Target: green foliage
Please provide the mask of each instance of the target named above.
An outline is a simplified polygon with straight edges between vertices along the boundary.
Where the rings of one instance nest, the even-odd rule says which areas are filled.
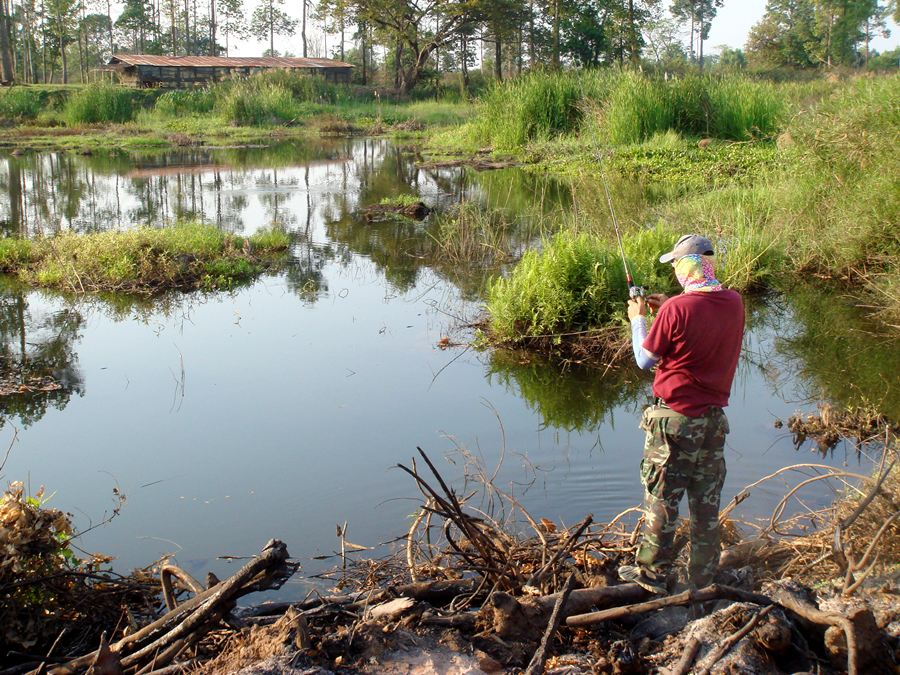
[[[591,133],[603,144],[622,145],[638,143],[671,130],[682,134],[740,140],[771,136],[778,132],[784,121],[786,106],[772,85],[736,75],[717,77],[694,75],[669,81],[630,71],[587,71],[558,73],[536,72],[495,85],[485,97],[474,120],[462,130],[442,140],[446,145],[461,144],[469,147],[491,145],[495,150],[509,152],[523,149],[530,143],[576,132]]]
[[[530,140],[549,138],[576,129],[582,114],[579,105],[582,99],[579,74],[573,73],[553,73],[535,72],[492,87],[486,95],[477,119],[473,123],[476,127],[475,134],[481,142],[491,143],[498,150],[512,150],[523,147]]]
[[[32,250],[32,245],[29,240],[14,238],[0,238],[0,271],[5,272],[14,270],[29,262]]]
[[[418,195],[404,193],[389,197],[385,197],[380,200],[380,205],[389,206],[405,207],[417,204],[421,201]]]
[[[205,88],[203,89],[192,89],[168,91],[160,95],[155,102],[154,110],[163,115],[173,117],[189,114],[204,114],[209,113],[213,110],[215,103],[215,92],[211,89]]]
[[[136,112],[131,91],[125,88],[104,84],[86,86],[75,92],[68,98],[64,108],[63,115],[68,125],[75,126],[82,124],[93,124],[106,122],[123,123],[131,120]]]
[[[281,69],[264,72],[254,76],[250,79],[257,79],[260,84],[268,84],[278,86],[289,91],[294,99],[299,102],[305,102],[327,104],[349,103],[353,98],[347,86],[328,82],[322,77],[307,75],[288,70]]]
[[[280,84],[267,81],[261,78],[250,78],[231,84],[217,103],[217,108],[232,124],[252,126],[266,126],[286,123],[296,119],[297,109],[290,90]]]
[[[857,79],[822,101],[813,114],[797,117],[789,130],[793,142],[788,152],[789,176],[783,200],[785,210],[794,220],[792,226],[795,242],[788,251],[797,267],[824,270],[839,274],[858,275],[862,270],[875,268],[900,255],[900,195],[895,180],[900,173],[900,158],[895,149],[900,131],[900,74],[882,77]]]
[[[272,261],[274,255],[288,248],[290,241],[286,232],[277,229],[263,230],[251,236],[247,242],[208,225],[184,224],[162,229],[143,228],[126,231],[113,231],[84,234],[65,233],[30,243],[30,250],[18,240],[0,239],[0,254],[10,261],[1,269],[15,272],[25,281],[42,286],[60,287],[75,292],[116,291],[148,294],[174,288],[229,288],[258,274]]]
[[[35,119],[44,106],[46,97],[38,90],[27,87],[11,87],[0,93],[0,119],[15,122]]]
[[[487,304],[492,332],[501,340],[515,341],[523,337],[548,336],[607,325],[623,319],[628,290],[623,266],[615,240],[566,230],[559,233],[549,240],[541,251],[528,250],[508,277],[497,278],[489,287]],[[665,227],[659,226],[626,236],[623,243],[631,272],[637,281],[656,290],[666,290],[672,287],[671,272],[654,263],[661,252],[668,250],[677,237]]]

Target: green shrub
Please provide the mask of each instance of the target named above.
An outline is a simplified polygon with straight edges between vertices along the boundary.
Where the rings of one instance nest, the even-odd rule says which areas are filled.
[[[35,119],[44,107],[45,101],[40,91],[26,87],[17,86],[8,89],[0,94],[0,119],[16,122]]]
[[[131,89],[105,84],[98,84],[85,87],[71,94],[67,100],[64,109],[64,118],[70,126],[108,122],[123,123],[129,121],[134,117],[135,109]]]
[[[713,80],[709,83],[708,96],[711,113],[709,134],[717,138],[739,140],[761,137],[772,137],[780,131],[785,122],[787,108],[783,97],[771,84],[740,77],[728,77],[717,80]]]

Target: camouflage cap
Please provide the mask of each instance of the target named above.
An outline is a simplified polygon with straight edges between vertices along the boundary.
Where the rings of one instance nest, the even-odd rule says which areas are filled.
[[[662,263],[668,263],[690,254],[713,255],[714,253],[712,242],[708,239],[702,236],[694,234],[689,234],[681,237],[675,245],[672,251],[664,254],[658,259]]]

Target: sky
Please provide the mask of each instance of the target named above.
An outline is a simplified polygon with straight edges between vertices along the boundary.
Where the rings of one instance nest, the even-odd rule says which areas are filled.
[[[760,20],[765,10],[766,0],[725,0],[712,24],[709,38],[704,47],[706,53],[718,53],[722,44],[735,48],[743,48],[750,28]],[[258,56],[268,47],[268,43],[250,40],[235,44],[229,53],[233,56]],[[290,37],[275,37],[275,49],[281,52],[287,51],[299,56],[302,52],[299,28],[298,33]],[[880,37],[872,42],[872,47],[879,51],[889,50],[900,46],[900,26],[891,23],[891,36],[887,38]],[[287,12],[299,14],[300,2],[288,1],[285,8]],[[327,37],[327,45],[330,52],[339,38],[335,34]],[[257,0],[244,0],[248,16]],[[321,42],[321,31],[317,29],[313,41]]]

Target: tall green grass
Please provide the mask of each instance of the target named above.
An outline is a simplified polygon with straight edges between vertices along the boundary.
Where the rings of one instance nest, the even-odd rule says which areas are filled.
[[[44,107],[46,97],[38,90],[26,87],[10,87],[0,94],[0,119],[16,122],[35,119]]]
[[[108,122],[123,123],[133,119],[135,112],[135,108],[132,91],[126,88],[105,84],[98,84],[85,87],[71,94],[67,100],[63,112],[64,119],[70,126]]]
[[[781,196],[783,220],[789,219],[795,241],[788,251],[796,268],[856,277],[867,270],[881,268],[900,257],[900,193],[897,182],[900,171],[900,154],[896,151],[900,136],[900,75],[860,78],[823,99],[811,115],[797,116],[789,130],[793,142],[787,153],[790,175]]]
[[[212,88],[204,88],[200,89],[192,89],[168,91],[160,95],[155,102],[154,111],[165,116],[174,117],[189,114],[206,114],[212,112],[216,101],[216,95]]]
[[[492,333],[502,341],[514,341],[526,337],[543,337],[604,326],[624,318],[628,290],[622,261],[614,240],[584,233],[580,234],[567,230],[557,234],[539,251],[534,249],[527,251],[509,276],[497,278],[489,287],[487,305]],[[641,231],[626,238],[624,245],[632,274],[642,283],[661,291],[672,289],[673,281],[670,270],[654,264],[660,253],[670,249],[675,237],[667,228],[661,226]]]
[[[216,108],[234,125],[263,126],[287,123],[297,118],[297,107],[290,90],[279,84],[259,78],[250,78],[231,85],[217,103]]]
[[[634,144],[670,130],[692,136],[706,136],[734,140],[769,137],[778,132],[785,120],[786,105],[773,85],[738,76],[718,77],[694,75],[669,81],[629,71],[597,70],[560,73],[535,72],[494,86],[483,99],[477,117],[454,137],[450,136],[446,142],[458,141],[470,145],[490,145],[496,150],[508,152],[524,149],[529,143],[575,133],[589,133],[590,140],[609,145]]]

